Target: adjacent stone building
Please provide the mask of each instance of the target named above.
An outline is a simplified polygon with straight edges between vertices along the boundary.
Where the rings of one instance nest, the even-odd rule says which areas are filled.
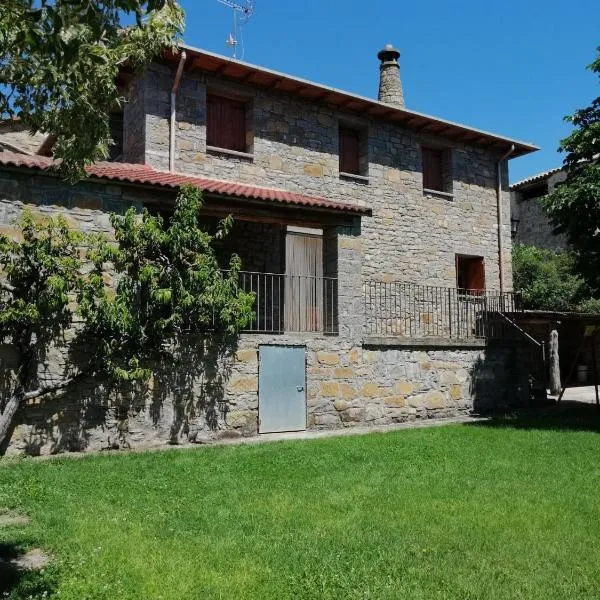
[[[134,206],[169,215],[179,185],[190,183],[205,191],[205,221],[231,213],[237,222],[221,253],[238,252],[244,265],[243,286],[256,294],[256,316],[232,354],[221,354],[210,367],[192,353],[163,381],[154,381],[146,394],[123,399],[123,394],[105,393],[99,382],[90,382],[68,397],[25,407],[12,440],[10,452],[46,453],[64,450],[206,441],[218,437],[304,429],[387,424],[409,420],[457,415],[521,401],[529,396],[529,364],[518,341],[497,335],[494,323],[516,309],[512,295],[510,208],[507,159],[537,150],[534,146],[405,109],[397,50],[388,45],[380,53],[380,99],[373,100],[189,47],[155,62],[143,73],[129,77],[124,113],[115,120],[115,161],[91,166],[88,180],[70,187],[53,176],[50,158],[14,150],[0,152],[0,229],[14,235],[14,223],[25,206],[43,214],[66,213],[75,228],[110,233],[108,214]],[[53,355],[40,377],[57,377],[65,358]],[[0,352],[5,370],[11,369],[11,349],[5,345]]]
[[[541,203],[540,199],[554,189],[556,185],[566,179],[566,172],[561,168],[556,168],[551,170],[529,177],[510,186],[511,204],[511,227],[513,239],[513,243],[529,245],[551,250],[563,250],[567,248],[567,241],[564,234],[556,234]]]

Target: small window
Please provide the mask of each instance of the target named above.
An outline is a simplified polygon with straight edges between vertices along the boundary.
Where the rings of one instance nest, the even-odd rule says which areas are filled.
[[[207,145],[209,146],[241,152],[246,152],[247,148],[246,139],[246,102],[214,95],[207,95]]]
[[[423,187],[426,190],[436,191],[444,193],[451,193],[451,186],[449,183],[448,156],[448,152],[442,149],[428,148],[422,147]]]
[[[339,172],[360,175],[360,135],[358,131],[345,127],[340,127],[339,132]]]
[[[474,256],[456,255],[456,266],[457,288],[464,291],[485,291],[485,280],[484,257]]]

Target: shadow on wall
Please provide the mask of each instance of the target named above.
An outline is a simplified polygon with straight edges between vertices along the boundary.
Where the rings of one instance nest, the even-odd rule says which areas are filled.
[[[67,394],[22,407],[15,422],[19,435],[13,435],[13,450],[34,456],[47,453],[83,451],[89,448],[97,450],[128,449],[138,442],[150,443],[159,441],[165,443],[195,442],[211,436],[225,420],[228,409],[225,393],[238,343],[237,336],[215,336],[204,339],[186,339],[171,349],[155,370],[152,378],[144,384],[126,384],[112,385],[93,379],[82,380]],[[73,347],[64,370],[64,377],[76,366],[80,369],[85,367],[85,352]],[[26,430],[25,439],[19,434]]]
[[[473,367],[470,389],[474,413],[482,415],[501,415],[516,409],[541,407],[547,405],[545,367],[543,356],[540,350],[523,343],[490,341],[484,353],[478,358]]]
[[[25,540],[19,543],[0,543],[0,598],[10,597],[16,600],[25,600],[33,598],[44,598],[49,597],[56,590],[57,584],[55,576],[52,569],[36,570],[25,569],[16,563],[26,555],[26,549],[35,545],[32,540]]]

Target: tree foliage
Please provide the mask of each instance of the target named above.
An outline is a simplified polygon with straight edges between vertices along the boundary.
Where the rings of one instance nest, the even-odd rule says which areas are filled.
[[[571,251],[554,251],[526,245],[516,245],[513,249],[513,273],[514,289],[522,291],[525,309],[560,311],[600,312],[600,303],[590,297],[590,290],[584,279],[578,274],[575,267],[577,258],[575,253]]]
[[[109,114],[124,101],[116,81],[118,72],[124,66],[133,69],[143,67],[166,48],[172,47],[183,28],[183,13],[175,0],[1,0],[0,5],[0,83],[0,119],[18,117],[34,131],[39,131],[56,136],[54,155],[63,160],[63,168],[70,177],[81,176],[84,165],[107,157],[111,138]],[[135,22],[129,26],[123,24],[129,19]]]
[[[576,250],[575,261],[576,269],[590,285],[595,295],[600,294],[600,96],[586,108],[581,109],[564,119],[574,126],[573,132],[561,142],[559,151],[567,153],[564,163],[567,175],[566,181],[557,186],[543,201],[557,232],[565,233],[571,246]],[[596,59],[588,68],[600,77],[600,47]]]
[[[115,241],[71,231],[63,218],[38,221],[26,212],[20,224],[22,240],[0,236],[0,342],[9,343],[17,352],[16,379],[3,406],[0,400],[0,448],[6,440],[16,413],[25,400],[64,392],[83,377],[103,382],[129,382],[146,380],[162,365],[172,360],[173,353],[192,339],[208,339],[235,336],[247,325],[252,313],[254,295],[244,292],[239,286],[240,258],[232,255],[226,272],[221,270],[215,251],[215,242],[228,234],[232,219],[225,218],[213,234],[205,230],[199,220],[201,193],[195,187],[181,189],[170,224],[146,211],[140,216],[131,208],[124,216],[111,216],[115,232]],[[60,381],[38,381],[38,374],[50,347],[64,347],[65,341],[79,360],[68,368]]]

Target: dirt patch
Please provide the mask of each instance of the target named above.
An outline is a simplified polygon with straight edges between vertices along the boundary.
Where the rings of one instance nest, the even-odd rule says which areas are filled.
[[[45,552],[40,549],[34,549],[10,561],[11,566],[19,570],[40,570],[46,567],[50,561],[50,557]]]
[[[28,525],[30,521],[28,517],[17,513],[9,512],[4,512],[0,511],[0,528],[13,527],[23,527]]]

